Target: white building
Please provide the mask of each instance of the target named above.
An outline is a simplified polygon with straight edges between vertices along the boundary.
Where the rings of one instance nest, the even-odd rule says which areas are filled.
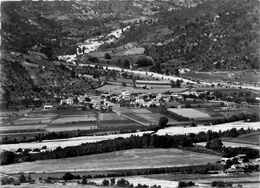
[[[69,99],[61,99],[60,101],[60,105],[66,105],[64,104],[71,105],[73,104],[73,99],[71,98],[67,98]]]

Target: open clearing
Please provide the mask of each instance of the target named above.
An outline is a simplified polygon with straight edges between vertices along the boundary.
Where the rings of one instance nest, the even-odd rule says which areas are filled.
[[[156,134],[161,135],[167,135],[165,134],[172,135],[180,135],[194,133],[196,134],[200,132],[206,132],[209,130],[214,131],[212,132],[224,131],[229,130],[233,128],[239,129],[243,128],[246,129],[250,128],[251,129],[256,130],[260,129],[260,122],[250,122],[236,121],[238,122],[227,123],[215,125],[207,126],[188,127],[169,127],[164,129],[160,129]]]
[[[210,116],[206,113],[204,113],[200,111],[190,108],[179,109],[173,108],[168,108],[167,110],[175,113],[182,116],[190,118],[205,118],[212,117]]]
[[[36,172],[40,173],[47,172],[65,172],[72,171],[70,172],[85,171],[98,171],[111,170],[134,169],[151,168],[166,167],[170,167],[192,165],[197,165],[201,164],[214,163],[221,158],[218,156],[199,153],[177,149],[133,149],[131,150],[126,150],[114,152],[82,156],[77,157],[67,158],[29,162],[20,163],[3,166],[0,167],[0,171],[9,174],[23,172]]]

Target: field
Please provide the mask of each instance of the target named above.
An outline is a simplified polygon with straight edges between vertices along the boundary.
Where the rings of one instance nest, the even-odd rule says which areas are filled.
[[[258,188],[259,182],[259,173],[243,174],[227,175],[229,174],[214,174],[210,175],[202,174],[178,174],[180,175],[174,174],[175,175],[167,174],[161,174],[151,175],[141,176],[141,177],[149,179],[159,180],[170,181],[191,181],[195,182],[196,185],[199,185],[199,187],[209,187],[209,184],[213,181],[221,181],[232,182],[237,185],[238,184],[242,184],[244,188]]]
[[[69,171],[73,172],[82,171],[99,171],[110,170],[133,169],[151,168],[166,167],[183,166],[190,165],[196,165],[210,163],[215,163],[221,157],[212,155],[205,154],[182,150],[176,149],[133,149],[131,150],[126,150],[114,152],[99,154],[90,155],[70,158],[59,159],[20,163],[3,166],[0,167],[0,171],[6,173],[18,173],[22,171],[26,173],[27,172],[49,173],[54,172],[65,172]],[[191,161],[190,159],[194,159]]]
[[[44,117],[45,116],[41,117],[26,117],[18,119],[12,122],[13,125],[24,125],[28,124],[26,125],[31,124],[44,124],[48,123],[52,120],[52,116]]]
[[[124,107],[120,107],[120,108],[116,109],[121,112],[121,114],[125,116],[126,118],[130,118],[143,123],[146,124],[151,124],[149,123],[156,124],[159,122],[160,117],[164,116],[159,113],[156,113],[152,112],[149,110],[144,108],[136,109],[132,109]],[[172,119],[169,119],[169,123],[175,123],[178,122]]]
[[[207,118],[212,117],[210,116],[206,113],[193,109],[189,108],[180,109],[172,108],[168,108],[167,110],[175,113],[182,116],[190,118]]]
[[[206,131],[211,130],[214,132],[229,130],[233,128],[239,129],[244,128],[244,129],[248,129],[248,128],[256,130],[260,129],[260,123],[258,122],[247,122],[239,121],[237,122],[227,123],[209,126],[200,126],[202,125],[195,127],[169,127],[164,129],[160,129],[156,134],[161,135],[166,135],[166,134],[170,135],[174,135],[187,134],[194,133],[196,134],[200,132],[208,132]]]
[[[82,122],[87,122],[96,121],[96,115],[94,114],[90,114],[86,115],[63,115],[59,117],[59,118],[52,121],[51,124],[64,124]]]
[[[158,88],[146,89],[142,89],[130,87],[125,87],[118,85],[105,85],[101,87],[95,90],[97,90],[103,92],[108,92],[112,94],[120,94],[123,92],[121,91],[126,91],[126,90],[130,92],[131,93],[162,93],[167,91],[176,92],[181,92],[187,90],[184,88]]]
[[[65,139],[45,140],[44,140],[41,142],[22,143],[12,144],[4,144],[0,145],[0,151],[5,150],[16,150],[20,148],[24,149],[28,148],[32,149],[37,148],[41,148],[46,145],[47,149],[54,149],[60,146],[61,147],[63,148],[69,146],[76,146],[81,144],[84,143],[98,142],[99,141],[112,139],[120,137],[126,138],[131,136],[132,135],[141,135],[145,133],[152,133],[148,131],[146,132],[131,133],[123,134],[119,134],[99,136],[88,136],[76,137]]]
[[[252,144],[259,145],[260,139],[260,131],[256,131],[256,132],[246,134],[238,136],[239,137],[233,138],[223,138],[224,141],[234,142],[248,144]]]

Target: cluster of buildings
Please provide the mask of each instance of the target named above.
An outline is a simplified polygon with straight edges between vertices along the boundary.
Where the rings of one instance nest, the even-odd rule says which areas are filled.
[[[222,158],[221,160],[221,164],[226,165],[228,161],[231,161],[233,164],[227,169],[223,172],[230,174],[238,174],[243,173],[254,170],[258,170],[259,168],[259,164],[255,164],[255,163],[249,161],[247,158],[246,154],[238,154],[237,156],[228,158]],[[236,161],[235,163],[233,162],[234,160]]]

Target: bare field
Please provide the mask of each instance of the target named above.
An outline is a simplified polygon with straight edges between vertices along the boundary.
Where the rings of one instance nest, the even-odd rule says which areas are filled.
[[[9,173],[30,172],[36,172],[40,173],[45,172],[45,173],[71,171],[71,172],[84,171],[99,171],[110,170],[133,169],[151,168],[162,167],[168,167],[205,164],[208,163],[214,163],[221,158],[218,156],[199,153],[177,149],[134,149],[130,150],[126,150],[114,152],[99,154],[90,155],[70,158],[59,159],[20,163],[3,166],[0,167],[0,171],[5,173]],[[191,161],[190,159],[194,159]]]

